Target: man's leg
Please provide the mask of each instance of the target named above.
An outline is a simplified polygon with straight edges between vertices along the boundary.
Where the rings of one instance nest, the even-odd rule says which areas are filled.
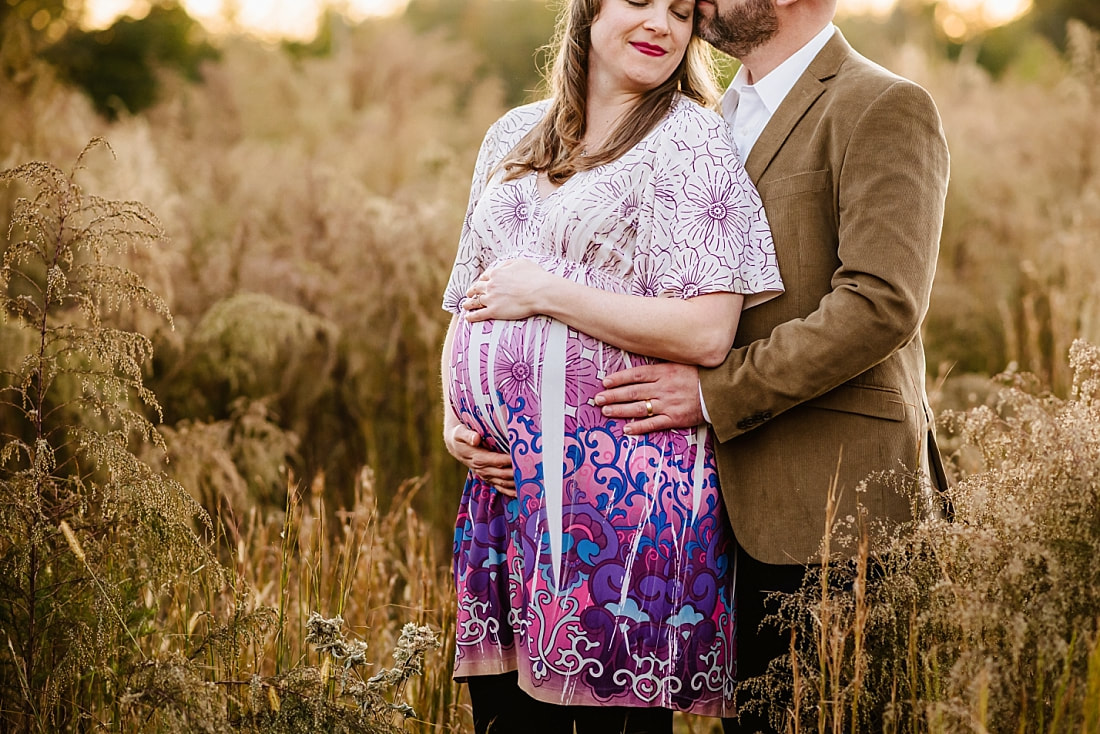
[[[772,592],[792,593],[801,587],[807,569],[803,566],[766,564],[759,562],[738,546],[737,551],[737,573],[735,593],[737,621],[737,676],[740,681],[765,674],[771,660],[789,654],[790,640],[789,631],[780,629],[772,624],[762,625],[763,618],[778,612],[778,602],[766,600]],[[776,730],[769,725],[767,712],[747,711],[742,709],[746,698],[744,694],[738,696],[739,717],[723,720],[724,734],[776,734]]]

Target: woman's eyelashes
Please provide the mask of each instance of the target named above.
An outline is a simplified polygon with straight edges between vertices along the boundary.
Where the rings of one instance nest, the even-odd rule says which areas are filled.
[[[671,11],[673,16],[682,21],[686,21],[691,20],[693,16],[694,4],[691,4],[687,10],[678,8]],[[652,4],[649,0],[625,0],[627,4],[633,7],[642,8],[646,7]]]

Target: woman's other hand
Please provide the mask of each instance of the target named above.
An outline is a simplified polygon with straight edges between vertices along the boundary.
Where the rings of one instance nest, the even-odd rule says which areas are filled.
[[[504,260],[485,272],[480,277],[467,291],[467,297],[462,306],[466,311],[467,320],[473,322],[495,319],[504,320],[521,320],[544,312],[541,298],[546,289],[552,286],[554,281],[562,279],[546,271],[536,263],[523,259]]]
[[[481,447],[481,436],[463,424],[457,423],[448,427],[444,434],[446,448],[450,454],[474,473],[501,493],[512,497],[516,496],[514,477],[510,454],[489,450]]]

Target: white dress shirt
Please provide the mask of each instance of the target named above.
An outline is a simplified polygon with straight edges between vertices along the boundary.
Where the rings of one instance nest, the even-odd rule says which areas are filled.
[[[752,84],[748,84],[748,72],[744,64],[739,68],[721,100],[722,114],[731,127],[738,155],[743,165],[747,161],[750,151],[774,113],[812,61],[837,30],[831,22],[808,42],[769,73]],[[704,418],[707,423],[711,422],[702,393],[700,384],[699,390],[700,402]]]
[[[757,139],[777,109],[809,65],[836,31],[835,26],[831,22],[802,47],[765,76],[752,84],[748,84],[748,72],[744,64],[739,69],[721,100],[722,113],[732,129],[739,156],[744,163]]]

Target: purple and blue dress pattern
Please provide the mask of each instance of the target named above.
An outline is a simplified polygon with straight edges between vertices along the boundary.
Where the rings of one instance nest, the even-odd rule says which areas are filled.
[[[606,419],[591,402],[606,374],[647,361],[541,315],[522,320],[470,323],[460,316],[449,359],[449,398],[460,420],[483,435],[487,446],[510,452],[518,496],[510,499],[471,475],[465,484],[456,526],[454,560],[458,612],[456,678],[518,671],[521,687],[537,699],[568,705],[660,706],[714,716],[732,715],[735,678],[734,554],[707,429],[670,430],[636,438],[622,434],[623,422]],[[533,173],[505,182],[495,166],[546,113],[546,101],[511,110],[491,127],[480,150],[456,261],[444,297],[444,308],[458,315],[468,286],[497,261],[528,257],[548,270],[592,287],[640,296],[688,298],[714,292],[743,293],[752,304],[782,291],[769,229],[758,195],[738,160],[723,118],[685,99],[678,99],[660,125],[618,160],[574,176],[543,199]]]

